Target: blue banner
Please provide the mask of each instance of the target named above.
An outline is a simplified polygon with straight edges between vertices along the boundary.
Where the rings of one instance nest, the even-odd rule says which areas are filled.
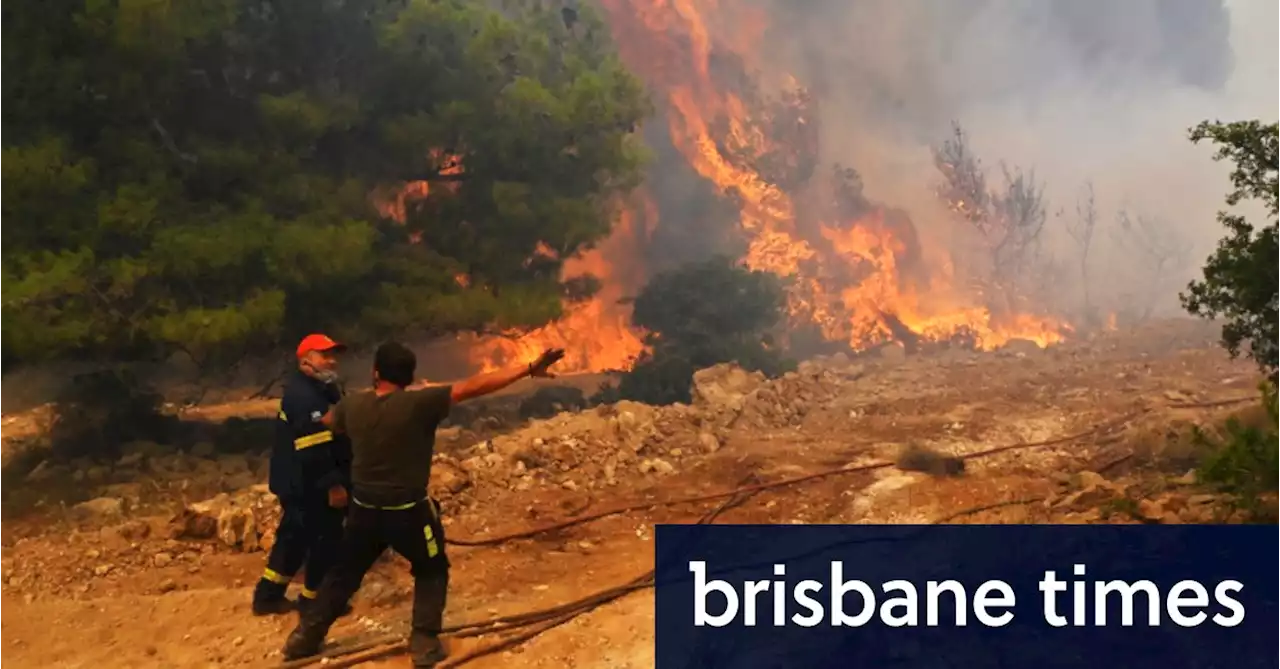
[[[1280,533],[1275,526],[946,525],[934,526],[805,525],[763,526],[659,525],[656,536],[656,665],[658,669],[731,668],[937,667],[951,669],[1146,668],[1277,668],[1280,621],[1277,611]]]

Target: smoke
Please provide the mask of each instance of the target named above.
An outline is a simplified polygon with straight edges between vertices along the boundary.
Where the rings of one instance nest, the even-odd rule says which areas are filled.
[[[1086,181],[1094,184],[1100,220],[1094,243],[1090,282],[1095,292],[1111,290],[1113,300],[1158,301],[1163,308],[1176,309],[1175,297],[1223,232],[1214,219],[1228,185],[1225,166],[1211,162],[1211,149],[1189,143],[1186,129],[1205,119],[1277,118],[1277,5],[1256,0],[1040,0],[763,0],[770,24],[757,47],[777,66],[797,74],[819,102],[822,159],[857,168],[872,199],[909,210],[927,244],[948,226],[932,194],[938,178],[929,149],[945,138],[954,119],[966,129],[973,149],[997,178],[1000,162],[1032,170],[1046,188],[1051,221],[1046,229],[1047,252],[1060,262],[1072,264],[1075,250],[1058,219],[1075,216],[1077,198]],[[1142,217],[1187,244],[1185,264],[1155,279],[1118,244],[1120,212]],[[720,31],[733,30],[726,19]]]

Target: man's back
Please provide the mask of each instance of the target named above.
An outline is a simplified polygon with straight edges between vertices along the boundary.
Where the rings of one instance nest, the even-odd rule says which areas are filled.
[[[421,500],[425,496],[430,474],[436,427],[447,417],[450,407],[450,386],[439,386],[416,391],[401,390],[381,395],[371,392],[349,395],[340,402],[334,412],[334,429],[349,435],[353,454],[352,469],[353,493],[359,502],[380,506],[409,503]]]

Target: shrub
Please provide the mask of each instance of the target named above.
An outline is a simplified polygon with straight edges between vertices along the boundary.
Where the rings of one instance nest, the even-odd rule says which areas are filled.
[[[1262,390],[1262,400],[1266,418],[1261,424],[1247,423],[1238,416],[1227,419],[1220,436],[1214,436],[1197,428],[1194,432],[1194,440],[1207,451],[1198,470],[1199,479],[1237,496],[1237,504],[1257,518],[1262,512],[1261,497],[1263,493],[1276,491],[1280,482],[1280,436],[1277,432],[1277,425],[1280,419],[1277,408],[1277,395],[1275,387],[1264,383]]]
[[[749,270],[720,257],[657,275],[635,300],[634,322],[648,332],[646,341],[651,350],[638,358],[632,370],[623,376],[617,387],[603,389],[592,401],[605,402],[627,399],[653,404],[665,404],[690,401],[690,388],[694,371],[723,362],[734,362],[747,369],[775,376],[795,366],[770,345],[769,333],[780,321],[785,300],[781,281],[771,273]]]

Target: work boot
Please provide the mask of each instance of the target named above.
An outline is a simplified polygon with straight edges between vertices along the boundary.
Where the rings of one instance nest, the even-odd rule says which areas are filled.
[[[252,611],[255,616],[261,616],[278,615],[290,612],[295,608],[294,603],[285,596],[286,590],[284,586],[262,579],[255,588],[252,603]]]
[[[299,625],[288,635],[283,651],[283,656],[286,661],[294,660],[312,656],[317,654],[321,651],[330,625],[323,623],[317,615],[300,615]]]
[[[409,641],[409,647],[414,669],[432,669],[447,657],[447,653],[440,639],[437,635],[421,633],[414,631],[411,635]]]

